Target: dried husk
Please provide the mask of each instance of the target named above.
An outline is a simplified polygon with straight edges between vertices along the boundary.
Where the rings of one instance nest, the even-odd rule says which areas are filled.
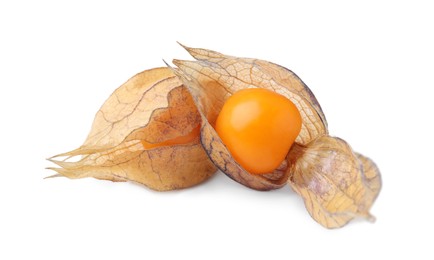
[[[248,172],[234,160],[229,151],[222,142],[213,127],[217,117],[224,103],[231,95],[239,90],[247,88],[265,88],[286,96],[297,106],[303,118],[302,129],[295,142],[302,144],[306,144],[320,136],[327,134],[327,125],[325,117],[318,102],[307,86],[291,71],[278,65],[262,60],[232,57],[213,51],[183,46],[197,61],[188,61],[174,60],[173,62],[179,69],[175,71],[192,94],[202,118],[201,141],[211,159],[218,168],[234,180],[250,188],[258,190],[268,190],[280,188],[286,184],[289,174],[287,161],[282,162],[281,166],[272,173],[261,175],[253,175]]]
[[[381,181],[379,171],[376,165],[370,159],[359,154],[355,154],[349,145],[341,139],[328,136],[322,136],[308,144],[307,146],[294,145],[290,153],[290,166],[292,174],[288,182],[292,189],[298,193],[304,200],[306,208],[312,217],[319,223],[325,227],[330,228],[335,228],[342,227],[355,217],[362,217],[372,221],[376,219],[368,212],[379,193],[381,186]]]
[[[218,168],[234,180],[250,188],[263,191],[281,188],[287,184],[302,197],[309,214],[326,229],[342,227],[355,217],[363,217],[371,221],[375,219],[369,212],[381,189],[381,177],[378,168],[372,160],[353,151],[345,141],[328,135],[327,122],[319,104],[309,88],[290,70],[266,61],[228,56],[213,51],[183,46],[197,61],[173,60],[177,68],[157,68],[139,73],[115,91],[98,112],[88,138],[80,148],[49,158],[61,168],[50,168],[62,176],[73,178],[91,177],[115,181],[135,181],[158,191],[186,188],[202,182],[211,176]],[[214,129],[214,124],[224,103],[233,93],[246,88],[265,88],[284,95],[296,105],[302,115],[302,129],[295,143],[278,169],[271,173],[260,175],[251,174],[236,162]],[[189,136],[193,133],[193,138],[187,142],[181,143],[170,142],[180,137]],[[158,144],[153,148],[145,148],[145,144]],[[200,133],[194,131],[200,125]],[[77,161],[70,160],[79,157]]]
[[[84,144],[78,149],[52,157],[50,160],[62,168],[49,168],[55,171],[61,176],[72,178],[94,177],[100,179],[116,181],[131,181],[143,184],[154,190],[164,191],[189,187],[202,182],[211,176],[217,170],[207,156],[200,143],[199,134],[189,142],[183,144],[162,146],[146,150],[141,141],[156,144],[182,136],[189,135],[201,122],[201,118],[188,91],[169,68],[157,68],[142,72],[133,77],[115,91],[97,113],[91,130]],[[78,161],[71,161],[71,157],[81,156]],[[64,160],[59,160],[58,157],[68,157]]]
[[[343,226],[356,217],[363,217],[371,221],[375,218],[368,213],[381,188],[381,180],[379,171],[375,164],[368,158],[354,152],[346,142],[339,138],[329,137],[326,119],[318,102],[307,86],[291,71],[278,65],[265,61],[227,56],[220,53],[204,49],[191,48],[183,46],[197,61],[190,61],[173,60],[173,62],[178,68],[174,71],[181,79],[191,93],[200,113],[202,118],[201,133],[201,142],[214,164],[227,175],[238,182],[250,188],[258,190],[268,190],[280,188],[287,183],[303,198],[307,209],[313,218],[323,226],[329,228],[335,228]],[[250,174],[235,161],[213,127],[217,117],[224,103],[233,93],[246,88],[265,88],[283,95],[292,101],[300,111],[302,118],[302,129],[287,157],[280,167],[272,173],[261,175]]]

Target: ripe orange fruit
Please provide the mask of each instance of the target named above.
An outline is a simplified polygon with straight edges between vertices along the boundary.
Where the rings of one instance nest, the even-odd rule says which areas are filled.
[[[279,94],[269,90],[260,88],[253,88],[251,89],[243,89],[233,94],[225,103],[216,121],[215,129],[235,160],[245,169],[249,172],[255,174],[262,174],[271,172],[277,168],[285,158],[291,146],[301,130],[302,120],[301,116],[296,106],[287,98]]]

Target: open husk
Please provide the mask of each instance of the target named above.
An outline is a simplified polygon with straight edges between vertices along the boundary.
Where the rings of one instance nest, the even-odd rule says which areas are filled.
[[[175,71],[192,94],[202,118],[201,141],[211,159],[218,168],[231,178],[244,185],[257,190],[270,190],[280,188],[286,184],[289,174],[287,161],[282,162],[281,166],[272,173],[261,175],[253,175],[248,172],[234,160],[229,151],[222,142],[213,127],[217,117],[224,103],[231,95],[239,90],[247,88],[265,88],[283,95],[291,100],[298,108],[302,117],[302,129],[295,142],[302,144],[306,144],[320,136],[327,134],[327,125],[325,117],[318,102],[307,86],[292,72],[278,65],[266,61],[228,56],[209,50],[183,47],[194,57],[197,61],[188,61],[174,60],[173,63],[180,69]]]
[[[316,98],[305,84],[291,71],[281,66],[263,60],[233,57],[209,50],[184,47],[197,61],[190,61],[173,60],[178,69],[174,70],[191,93],[200,113],[202,118],[201,135],[201,141],[210,158],[218,168],[231,178],[248,187],[258,190],[270,190],[279,188],[287,184],[302,197],[309,212],[316,221],[327,228],[335,228],[343,226],[356,217],[363,217],[372,221],[376,219],[368,212],[381,189],[381,180],[379,170],[371,160],[359,154],[354,153],[348,144],[341,139],[328,136],[327,124],[324,114]],[[278,169],[271,173],[262,175],[251,174],[235,161],[213,127],[217,117],[224,103],[233,93],[246,88],[265,88],[283,95],[292,101],[298,108],[302,117],[302,129],[287,157]]]
[[[197,137],[186,143],[181,144],[157,146],[147,150],[142,143],[155,144],[163,143],[181,136],[189,135],[201,122],[201,118],[189,93],[176,76],[167,68],[157,68],[139,73],[116,90],[97,113],[90,133],[83,145],[78,149],[52,157],[50,160],[62,168],[51,168],[60,175],[72,178],[94,177],[95,178],[116,181],[134,181],[145,185],[154,190],[171,190],[189,187],[204,181],[215,172],[216,168],[208,158],[200,143],[198,131]],[[81,156],[78,161],[71,161],[71,157]],[[59,160],[60,157],[67,157],[66,160]]]

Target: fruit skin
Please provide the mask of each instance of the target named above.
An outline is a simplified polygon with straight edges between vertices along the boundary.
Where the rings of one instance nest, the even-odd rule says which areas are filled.
[[[223,142],[234,158],[244,169],[253,174],[260,174],[269,173],[276,170],[285,158],[291,146],[301,130],[302,120],[301,116],[297,108],[290,100],[283,96],[270,90],[260,88],[242,89],[233,94],[225,103],[217,119],[215,128]]]

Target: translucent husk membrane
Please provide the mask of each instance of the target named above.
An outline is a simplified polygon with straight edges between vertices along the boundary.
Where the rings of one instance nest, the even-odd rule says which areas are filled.
[[[51,161],[57,164],[61,168],[53,168],[59,175],[74,178],[94,177],[95,178],[116,181],[131,181],[143,184],[154,190],[164,191],[189,187],[202,182],[208,178],[216,171],[216,167],[212,164],[200,143],[199,132],[194,130],[200,125],[201,118],[188,91],[169,68],[157,68],[142,72],[134,76],[114,92],[97,113],[90,133],[83,145],[78,149],[52,157]],[[80,157],[79,161],[70,161],[71,157]],[[62,157],[67,157],[63,160],[58,160]]]
[[[203,182],[215,172],[217,167],[229,177],[250,188],[263,191],[281,188],[287,184],[302,197],[311,216],[319,223],[328,228],[341,227],[357,216],[371,220],[375,219],[369,211],[381,188],[380,173],[373,161],[353,151],[345,141],[328,135],[326,118],[316,98],[298,76],[284,67],[265,61],[227,56],[210,50],[183,47],[197,60],[193,61],[174,60],[175,68],[157,68],[139,73],[115,91],[98,112],[88,137],[81,148],[49,158],[61,168],[53,168],[59,175],[71,178],[91,177],[115,181],[134,181],[159,191],[185,188]],[[301,132],[286,158],[275,171],[261,175],[252,175],[236,162],[214,129],[216,119],[225,101],[235,92],[245,88],[266,88],[285,96],[297,106],[303,119]],[[80,156],[79,161],[71,161],[70,157]]]

